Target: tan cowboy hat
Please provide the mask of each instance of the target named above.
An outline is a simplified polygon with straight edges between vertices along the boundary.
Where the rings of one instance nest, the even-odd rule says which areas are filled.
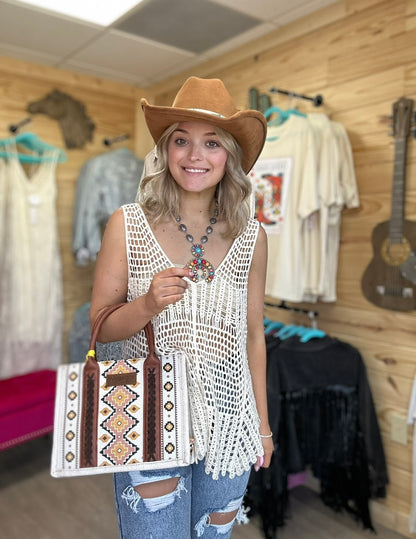
[[[149,104],[145,98],[141,98],[141,104],[150,133],[156,143],[167,128],[174,123],[189,121],[202,121],[222,128],[231,134],[237,141],[243,151],[242,166],[245,173],[249,172],[259,156],[265,142],[267,123],[263,114],[255,110],[244,110],[240,111],[236,108],[230,95],[220,79],[203,79],[195,77],[189,77],[185,82],[177,94],[172,106],[154,106]]]

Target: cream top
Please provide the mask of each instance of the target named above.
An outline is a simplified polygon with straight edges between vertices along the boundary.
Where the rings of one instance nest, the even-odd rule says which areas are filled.
[[[191,283],[181,300],[167,307],[152,320],[154,328],[156,352],[164,356],[174,352],[183,354],[186,358],[192,427],[195,443],[195,456],[197,461],[205,458],[206,472],[217,478],[221,474],[239,475],[249,468],[263,452],[259,431],[259,420],[254,397],[247,355],[247,290],[249,271],[259,228],[258,222],[251,218],[245,230],[234,242],[223,260],[217,268],[212,282]],[[147,292],[154,274],[174,265],[159,245],[139,204],[130,204],[123,207],[125,222],[129,276],[128,289],[128,302]],[[142,357],[147,348],[144,336],[140,332],[125,342],[123,357]]]

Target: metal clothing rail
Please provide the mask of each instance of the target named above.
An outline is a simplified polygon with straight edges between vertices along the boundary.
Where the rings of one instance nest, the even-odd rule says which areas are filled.
[[[111,138],[107,138],[103,139],[103,144],[106,146],[111,146],[112,144],[126,140],[130,138],[130,135],[128,134],[124,134]]]
[[[322,95],[318,94],[314,97],[289,91],[274,87],[270,87],[269,90],[272,93],[278,93],[286,95],[290,97],[294,97],[307,100],[312,101],[315,107],[321,106],[323,104],[324,100]]]
[[[317,311],[315,311],[298,307],[288,306],[284,300],[279,303],[275,303],[265,302],[264,305],[266,307],[276,308],[280,309],[289,310],[289,311],[303,314],[307,315],[313,325],[316,325],[317,318],[319,314]]]
[[[15,124],[9,126],[9,131],[12,133],[17,134],[21,127],[32,121],[32,117],[28,117]]]

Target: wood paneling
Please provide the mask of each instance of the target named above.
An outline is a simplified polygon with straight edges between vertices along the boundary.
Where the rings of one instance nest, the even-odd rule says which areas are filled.
[[[48,87],[55,84],[64,86],[67,90],[76,88],[78,90],[82,88],[97,94],[112,95],[119,99],[121,98],[134,99],[142,95],[141,89],[129,85],[85,75],[71,71],[68,71],[39,64],[21,61],[10,57],[0,56],[2,76],[11,76],[10,83],[12,82],[15,75],[26,80],[30,80],[35,84],[44,84]]]

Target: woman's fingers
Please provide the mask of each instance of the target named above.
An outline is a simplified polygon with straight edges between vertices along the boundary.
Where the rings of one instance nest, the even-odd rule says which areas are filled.
[[[150,286],[147,296],[147,303],[151,311],[157,314],[167,306],[180,300],[188,287],[188,283],[183,278],[188,276],[188,270],[185,268],[169,268],[155,275]]]

